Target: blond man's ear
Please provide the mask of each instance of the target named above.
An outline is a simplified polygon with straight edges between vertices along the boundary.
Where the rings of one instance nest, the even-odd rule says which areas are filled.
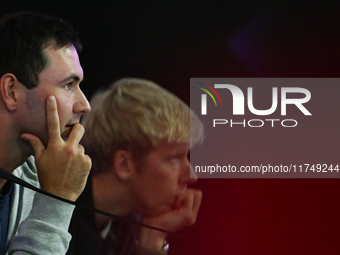
[[[136,171],[136,165],[134,161],[133,155],[129,152],[125,150],[120,150],[116,151],[113,157],[113,161],[112,163],[113,167],[113,171],[114,171],[118,179],[125,182],[129,180],[134,172]]]

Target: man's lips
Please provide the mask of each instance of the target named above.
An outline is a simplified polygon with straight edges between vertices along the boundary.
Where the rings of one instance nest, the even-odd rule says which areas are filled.
[[[79,124],[79,121],[75,121],[77,122],[73,122],[69,124],[66,124],[65,127],[67,128],[71,128],[72,130],[73,126],[76,126],[74,125]]]
[[[65,140],[67,140],[74,126],[75,125],[79,123],[78,121],[77,123],[69,124],[65,125],[65,129],[64,130],[61,134],[61,137]]]

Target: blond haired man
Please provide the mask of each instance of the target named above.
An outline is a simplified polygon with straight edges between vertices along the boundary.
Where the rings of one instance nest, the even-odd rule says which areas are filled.
[[[203,128],[201,123],[185,103],[169,92],[152,82],[139,79],[122,79],[105,91],[98,93],[92,100],[92,111],[88,116],[84,116],[83,124],[87,131],[82,141],[87,154],[92,158],[93,166],[92,175],[84,192],[78,201],[102,210],[124,217],[131,215],[135,217],[141,216],[140,220],[146,224],[173,232],[193,224],[196,219],[202,196],[201,191],[186,187],[187,185],[196,182],[196,177],[190,178],[191,166],[187,156],[192,145],[202,140],[203,134]],[[126,224],[102,215],[87,213],[80,209],[76,210],[72,220],[70,231],[74,237],[68,254],[166,254],[165,240],[167,233],[143,227],[139,229],[136,225]]]

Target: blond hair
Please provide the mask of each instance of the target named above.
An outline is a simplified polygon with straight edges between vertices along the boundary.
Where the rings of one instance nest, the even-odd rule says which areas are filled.
[[[112,157],[115,152],[120,149],[130,150],[136,155],[140,156],[145,154],[162,142],[172,142],[177,143],[190,141],[192,145],[203,140],[203,125],[197,117],[184,102],[174,95],[153,82],[141,79],[131,78],[126,78],[118,81],[104,91],[98,92],[91,101],[92,112],[83,116],[83,124],[86,131],[82,141],[87,154],[92,158],[94,172],[101,171],[111,163]]]

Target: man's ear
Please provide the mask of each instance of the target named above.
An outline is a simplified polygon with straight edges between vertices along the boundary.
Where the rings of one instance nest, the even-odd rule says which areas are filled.
[[[135,163],[133,157],[131,153],[125,150],[120,150],[116,151],[113,157],[113,168],[118,178],[122,181],[128,181],[131,176],[131,175],[135,170]]]
[[[16,75],[14,75],[10,73],[5,73],[0,79],[0,91],[2,99],[6,108],[10,111],[15,111],[17,107],[18,101],[19,91],[19,87],[18,89],[19,82],[15,76]]]

